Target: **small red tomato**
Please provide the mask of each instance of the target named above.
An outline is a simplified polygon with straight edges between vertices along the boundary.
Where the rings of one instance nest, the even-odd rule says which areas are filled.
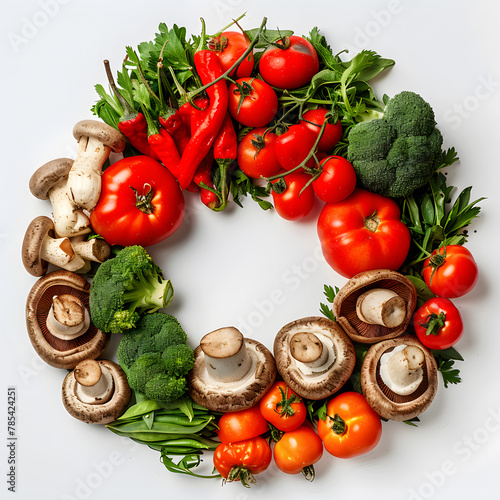
[[[314,205],[315,197],[314,191],[311,185],[305,186],[311,179],[310,175],[302,172],[292,172],[284,177],[287,187],[282,193],[276,193],[273,189],[272,194],[275,210],[281,217],[287,220],[293,221],[301,219],[307,216],[312,210]]]
[[[278,160],[283,169],[287,171],[297,166],[305,160],[313,148],[315,141],[314,134],[304,126],[299,124],[296,124],[289,127],[286,132],[278,135],[275,144],[275,153]],[[306,164],[308,166],[314,166],[314,158],[311,157]]]
[[[301,398],[288,387],[285,382],[280,381],[273,384],[260,401],[260,411],[264,418],[275,427],[282,431],[290,431],[299,427],[303,424],[306,418],[307,412],[305,405]]]
[[[250,127],[262,127],[268,124],[274,117],[278,108],[278,98],[274,89],[265,82],[259,79],[246,77],[239,79],[234,83],[229,86],[229,95],[228,110],[232,117],[240,124]]]
[[[327,117],[328,110],[325,108],[320,107],[306,111],[302,116],[300,123],[308,128],[317,137],[326,119],[327,123],[318,144],[318,150],[323,152],[330,153],[342,137],[342,126],[340,120],[338,119],[334,122]]]
[[[261,413],[258,405],[257,405],[241,411],[224,413],[220,418],[218,424],[219,427],[218,436],[222,443],[231,443],[253,438],[265,433],[268,429],[268,423]]]
[[[259,63],[259,71],[263,79],[271,85],[278,88],[285,89],[293,89],[307,84],[319,70],[319,60],[316,51],[310,42],[304,38],[299,36],[284,37],[268,47],[261,56]]]
[[[323,454],[323,443],[315,431],[309,426],[303,425],[296,429],[285,433],[275,445],[274,450],[274,459],[277,466],[280,470],[288,474],[297,474],[302,472],[307,479],[311,481],[314,477],[314,470],[313,465],[320,460]]]
[[[416,334],[421,343],[430,349],[446,349],[456,344],[463,334],[463,322],[459,311],[450,299],[442,297],[435,297],[425,302],[414,314],[413,322]]]
[[[354,168],[350,162],[344,158],[339,156],[330,156],[321,162],[321,167],[322,171],[319,177],[313,181],[312,185],[315,193],[321,200],[327,203],[334,203],[342,201],[350,195],[355,190],[357,179]]]
[[[442,297],[451,298],[461,297],[473,289],[477,282],[478,278],[478,267],[470,251],[461,245],[447,245],[432,252],[430,257],[424,261],[422,275],[426,283],[434,294]]]
[[[213,51],[217,52],[219,62],[224,72],[230,69],[249,47],[250,42],[247,36],[242,33],[231,31],[225,31],[218,36],[213,38],[208,41],[208,48]],[[254,59],[252,51],[238,66],[236,69],[231,72],[230,76],[238,78],[246,77],[251,75],[253,69]]]
[[[274,145],[277,135],[262,126],[251,131],[243,137],[238,146],[238,152],[237,161],[240,168],[246,175],[252,178],[270,177],[277,173],[281,168],[275,154]]]
[[[354,392],[347,392],[339,395],[330,400],[327,405],[327,415],[324,420],[319,419],[317,428],[318,434],[322,440],[326,450],[332,455],[341,458],[350,458],[365,454],[375,448],[380,440],[382,433],[382,427],[379,415],[371,408],[362,394]]]

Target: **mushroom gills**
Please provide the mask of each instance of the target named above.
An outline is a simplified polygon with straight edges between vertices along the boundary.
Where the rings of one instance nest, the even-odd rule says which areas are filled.
[[[112,398],[114,390],[114,383],[112,373],[108,370],[106,366],[101,366],[96,360],[85,360],[77,365],[75,369],[75,385],[74,389],[75,395],[82,403],[94,405],[103,404],[107,402]]]
[[[53,297],[51,306],[47,316],[46,325],[51,334],[58,338],[65,340],[72,340],[86,333],[90,326],[90,316],[89,312],[80,299],[75,296],[68,294],[62,294]]]
[[[336,355],[333,343],[331,339],[320,332],[299,332],[294,334],[290,341],[290,353],[300,371],[306,375],[319,375],[329,370],[336,361]]]
[[[423,367],[425,360],[424,352],[417,346],[403,344],[396,347],[391,351],[383,354],[380,358],[380,376],[385,385],[396,394],[403,396],[409,395],[415,392],[423,381]]]
[[[392,290],[383,288],[373,288],[363,293],[357,298],[356,305],[356,312],[360,320],[366,323],[380,325],[389,328],[395,328],[401,325],[404,321],[406,317],[406,308],[405,301],[397,293]]]

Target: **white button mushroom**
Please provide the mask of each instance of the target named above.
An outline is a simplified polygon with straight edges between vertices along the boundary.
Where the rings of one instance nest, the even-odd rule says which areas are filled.
[[[67,187],[67,194],[69,198],[76,206],[90,210],[94,208],[100,198],[102,168],[112,151],[117,152],[122,152],[126,144],[125,140],[119,131],[104,123],[93,120],[84,120],[77,123],[73,130],[73,134],[78,143],[77,157],[69,173]]]
[[[396,347],[393,351],[383,354],[380,359],[380,376],[388,388],[398,395],[409,395],[416,391],[423,379],[424,352],[417,346],[407,346],[403,344]]]
[[[73,160],[66,158],[59,158],[43,165],[36,170],[32,176],[29,183],[29,188],[31,192],[36,198],[45,200],[50,199],[53,212],[53,218],[55,229],[55,234],[59,237],[69,237],[89,233],[91,230],[90,221],[86,214],[70,201],[67,195],[67,185],[68,175],[73,164]]]
[[[273,383],[276,376],[276,367],[273,356],[264,345],[252,339],[246,339],[235,327],[225,327],[214,331],[204,336],[195,351],[195,359],[194,366],[189,375],[188,379],[189,395],[199,404],[213,411],[223,412],[243,410],[256,404]]]
[[[85,265],[85,261],[79,256],[74,251],[69,238],[55,238],[53,221],[49,218],[45,216],[40,216],[33,219],[27,229],[23,241],[22,251],[23,263],[27,271],[32,275],[38,277],[46,273],[49,263],[66,270],[71,271],[76,271],[80,269]]]

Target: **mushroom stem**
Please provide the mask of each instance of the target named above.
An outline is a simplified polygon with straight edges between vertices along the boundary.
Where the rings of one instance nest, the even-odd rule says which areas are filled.
[[[243,335],[235,327],[225,327],[214,331],[204,336],[201,341],[200,345],[205,357],[205,365],[208,373],[214,380],[224,382],[235,382],[243,379],[250,369],[252,364],[252,361],[245,346]]]
[[[105,145],[100,141],[93,137],[82,136],[79,140],[78,145],[77,157],[68,175],[67,194],[70,200],[77,206],[90,210],[95,207],[99,199],[101,191],[101,180],[102,168],[111,151],[110,147]]]
[[[89,312],[80,299],[73,295],[67,294],[62,294],[52,298],[52,304],[47,316],[46,325],[51,334],[59,338],[66,340],[70,340],[80,336],[86,332],[90,326],[90,316]]]
[[[71,243],[74,251],[84,259],[100,263],[104,262],[109,257],[111,250],[110,245],[105,240],[98,238],[87,239],[85,235],[82,235],[71,238]]]
[[[290,351],[292,356],[298,361],[309,365],[311,368],[323,365],[328,360],[328,350],[323,348],[323,344],[317,336],[312,333],[301,332],[294,334],[290,341]]]
[[[408,395],[413,393],[418,387],[423,379],[423,371],[422,367],[425,360],[424,352],[417,346],[412,345],[408,346],[404,345],[400,345],[390,352],[382,355],[380,361],[380,375],[385,385],[395,393],[399,395]]]
[[[389,328],[395,328],[402,324],[406,317],[406,307],[404,299],[400,297],[397,293],[392,290],[383,288],[376,288],[366,291],[357,298],[356,307],[356,312],[360,320],[366,323],[380,325]]]
[[[70,241],[68,237],[58,238],[54,238],[47,234],[46,234],[42,241],[40,251],[41,259],[54,265],[69,271],[74,271],[84,266],[85,263],[83,259],[76,254],[73,249]]]
[[[86,360],[81,362],[75,367],[74,374],[76,383],[75,390],[75,395],[82,403],[91,404],[103,404],[110,400],[113,394],[114,386],[112,374],[105,366],[101,366],[96,360]]]

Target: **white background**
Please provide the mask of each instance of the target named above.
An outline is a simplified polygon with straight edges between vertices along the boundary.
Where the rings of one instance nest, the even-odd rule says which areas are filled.
[[[148,1],[4,0],[0,32],[2,59],[0,138],[2,142],[1,225],[1,327],[0,448],[0,498],[7,498],[7,387],[17,387],[17,499],[59,500],[150,497],[175,498],[179,496],[212,499],[276,498],[278,494],[324,493],[334,498],[411,499],[490,498],[498,493],[498,461],[500,449],[500,393],[498,389],[498,354],[500,347],[497,319],[500,275],[498,268],[499,162],[500,66],[498,56],[500,36],[496,20],[496,1],[412,0],[273,2],[257,0],[184,0],[180,2]],[[212,34],[245,11],[244,28],[257,28],[265,15],[270,28],[287,28],[303,35],[317,25],[336,53],[349,47],[351,56],[364,47],[396,60],[396,66],[375,82],[378,96],[410,90],[420,93],[433,107],[447,147],[456,146],[462,161],[449,172],[450,183],[462,188],[473,184],[473,197],[485,196],[480,219],[471,226],[468,247],[477,259],[481,275],[477,287],[467,296],[457,300],[467,330],[457,347],[466,360],[460,365],[463,383],[448,388],[440,387],[437,397],[417,428],[394,422],[384,423],[382,441],[371,454],[344,462],[325,455],[316,467],[317,478],[310,484],[300,476],[286,476],[272,466],[252,488],[171,474],[161,465],[157,453],[114,435],[102,427],[83,424],[68,415],[61,404],[60,391],[65,372],[43,364],[33,350],[26,334],[24,311],[26,296],[36,280],[23,269],[20,257],[21,242],[28,223],[39,214],[50,215],[50,205],[31,196],[27,184],[33,171],[47,161],[64,156],[75,157],[76,146],[71,127],[81,119],[92,118],[90,108],[96,99],[94,84],[106,82],[102,61],[109,58],[116,71],[124,54],[124,47],[152,39],[159,21],[187,27],[189,33],[199,33],[201,16]],[[297,223],[286,222],[273,213],[265,213],[251,202],[222,214],[214,214],[193,199],[188,199],[188,214],[180,230],[166,242],[149,249],[174,284],[176,295],[168,311],[179,318],[195,347],[204,333],[225,325],[239,326],[245,334],[272,347],[274,335],[284,324],[300,317],[318,314],[324,283],[341,286],[346,282],[325,264],[318,252],[315,222],[320,206],[307,220]],[[113,358],[117,342],[115,338],[105,354]],[[273,297],[281,291],[282,303],[273,303]]]

